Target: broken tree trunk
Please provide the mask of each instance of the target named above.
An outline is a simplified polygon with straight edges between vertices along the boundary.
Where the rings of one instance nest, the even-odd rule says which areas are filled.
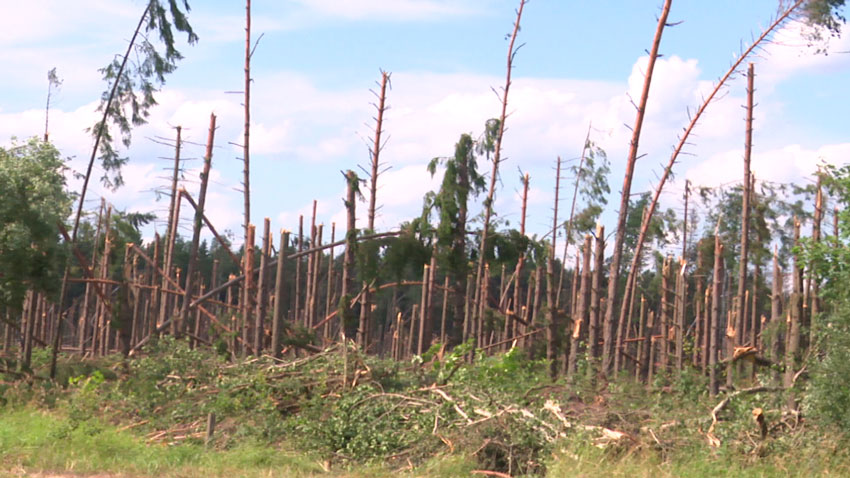
[[[572,377],[575,372],[582,326],[587,323],[589,314],[591,293],[591,258],[592,236],[588,233],[585,238],[583,249],[583,259],[581,277],[581,284],[575,316],[573,318],[573,328],[571,336],[571,343],[567,371],[567,376]]]
[[[262,352],[265,326],[264,323],[267,310],[268,290],[269,285],[268,272],[266,269],[266,265],[269,260],[270,250],[272,246],[270,232],[270,218],[265,218],[264,223],[258,282],[253,342],[255,356],[260,356]]]
[[[198,266],[198,252],[200,240],[200,235],[203,222],[202,217],[204,212],[211,162],[216,124],[216,118],[215,114],[211,114],[210,119],[210,123],[204,159],[203,169],[200,176],[200,191],[198,197],[198,206],[195,213],[193,224],[193,235],[190,250],[186,276],[186,284],[184,290],[185,294],[181,311],[180,323],[178,327],[179,334],[186,332],[189,318],[190,306],[195,288],[195,271]]]
[[[246,0],[246,12],[244,72],[244,100],[243,105],[244,109],[243,148],[243,201],[244,205],[243,228],[243,236],[247,244],[249,225],[251,221],[250,210],[250,102],[251,75],[250,74],[251,58],[253,53],[251,43],[251,0]],[[246,315],[243,320],[248,320]],[[245,300],[245,302],[250,302],[250,300]]]
[[[272,356],[279,359],[281,355],[281,343],[284,327],[285,314],[289,303],[285,279],[286,246],[289,240],[289,232],[281,229],[280,236],[280,247],[278,261],[276,269],[274,302],[272,332],[271,347]]]
[[[591,369],[598,367],[597,360],[600,356],[600,348],[598,344],[601,336],[601,312],[602,282],[604,262],[604,250],[605,246],[604,231],[604,226],[597,224],[595,241],[594,260],[594,267],[591,290],[588,350],[588,354],[592,361],[592,365]]]
[[[672,173],[672,169],[684,147],[688,143],[689,137],[704,112],[726,82],[738,69],[741,64],[770,34],[787,20],[805,1],[797,0],[777,16],[774,20],[750,45],[733,63],[727,71],[715,85],[712,91],[705,98],[700,106],[690,118],[689,125],[685,127],[656,187],[651,201],[648,207],[636,242],[634,256],[629,275],[635,275],[639,272],[636,266],[654,213],[665,184]],[[620,318],[624,317],[627,311],[626,307],[628,296],[628,289],[620,310]],[[628,198],[624,196],[624,207],[628,206]],[[609,288],[609,302],[614,295]],[[633,282],[627,279],[627,283]],[[619,266],[619,257],[617,261]],[[623,212],[621,208],[621,216]]]
[[[714,265],[712,283],[712,305],[710,326],[709,355],[709,381],[710,395],[715,396],[719,389],[716,373],[720,344],[718,330],[720,319],[720,308],[721,290],[723,271],[722,265],[723,261],[722,255],[723,251],[723,246],[720,241],[719,228],[719,224],[715,231]]]
[[[512,66],[516,53],[515,42],[519,32],[522,14],[527,0],[520,0],[511,36],[507,55],[506,78],[500,99],[501,105],[501,113],[498,121],[492,160],[492,167],[487,197],[485,201],[484,216],[479,251],[479,258],[475,280],[476,285],[474,321],[481,322],[483,313],[486,305],[482,299],[482,290],[487,279],[484,270],[489,231],[493,210],[496,183],[498,179],[499,164],[502,162],[501,153],[507,115],[508,98],[511,85]]]
[[[632,132],[622,190],[614,243],[610,267],[603,335],[602,372],[606,375],[611,372],[613,363],[614,342],[615,312],[617,308],[621,261],[625,242],[626,224],[633,176],[638,153],[639,142],[646,110],[653,73],[664,28],[667,24],[667,20],[672,0],[665,0],[661,13],[659,17],[645,74],[641,97],[637,105],[636,117]],[[628,297],[623,297],[624,306],[628,304]]]
[[[249,224],[247,238],[244,247],[244,260],[245,280],[243,284],[242,297],[243,301],[241,305],[241,331],[236,331],[241,335],[242,341],[242,345],[240,353],[243,358],[247,355],[247,349],[246,344],[250,343],[251,339],[250,333],[251,323],[250,319],[253,314],[254,308],[253,302],[255,290],[254,279],[254,260],[255,238],[255,228],[253,224]]]
[[[359,179],[354,171],[348,170],[345,175],[347,186],[347,193],[345,203],[347,215],[347,227],[345,248],[343,262],[342,281],[339,304],[341,324],[346,337],[356,336],[358,327],[354,317],[351,303],[351,296],[353,292],[354,280],[354,265],[356,249],[356,196],[358,191]]]
[[[783,385],[788,392],[788,407],[795,410],[797,406],[795,395],[792,389],[797,368],[800,358],[801,332],[801,324],[803,312],[803,269],[795,253],[793,260],[793,269],[792,292],[789,305],[787,329],[787,343],[785,363],[785,371]],[[794,235],[795,247],[799,245],[800,235],[800,222],[795,216],[794,221]]]

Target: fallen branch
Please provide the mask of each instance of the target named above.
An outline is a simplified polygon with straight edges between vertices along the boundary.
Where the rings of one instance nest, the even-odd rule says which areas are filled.
[[[635,442],[636,440],[627,433],[599,426],[590,425],[574,424],[568,420],[562,413],[560,409],[560,405],[554,400],[547,400],[544,405],[544,409],[552,413],[562,424],[566,428],[578,428],[587,431],[597,432],[602,435],[594,441],[595,446],[602,448],[613,442],[618,442],[625,439]]]
[[[706,434],[706,436],[710,446],[715,447],[719,447],[721,443],[719,439],[714,434],[715,428],[719,420],[717,415],[724,409],[726,408],[732,399],[740,395],[765,392],[772,392],[783,391],[786,389],[782,387],[758,386],[739,390],[731,393],[720,402],[712,409],[711,414],[712,422]]]
[[[511,478],[511,475],[505,473],[493,471],[483,470],[473,470],[469,473],[473,474],[477,474],[489,476],[493,476],[503,478]]]
[[[459,406],[456,401],[452,398],[445,392],[438,388],[434,387],[429,389],[431,392],[436,394],[442,397],[443,399],[452,404],[456,412],[466,420],[468,424],[473,424],[472,420],[469,418],[468,414],[463,411]]]

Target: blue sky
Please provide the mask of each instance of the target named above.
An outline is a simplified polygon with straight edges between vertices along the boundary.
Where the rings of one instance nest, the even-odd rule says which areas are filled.
[[[449,155],[460,133],[480,134],[485,120],[498,115],[500,104],[490,88],[503,86],[507,41],[518,0],[253,0],[254,37],[264,34],[253,59],[252,222],[271,217],[273,228],[297,229],[298,214],[309,214],[313,199],[319,200],[319,223],[342,222],[343,171],[368,162],[367,142],[372,133],[372,93],[382,69],[393,72],[385,129],[388,142],[382,158],[392,169],[381,178],[379,229],[390,229],[420,212],[422,195],[439,184],[424,169],[431,157]],[[519,40],[525,44],[516,58],[501,188],[497,193],[497,212],[514,225],[519,221],[518,168],[531,174],[530,230],[540,234],[551,222],[555,157],[577,158],[589,123],[593,122],[592,138],[607,150],[612,164],[612,199],[607,216],[613,215],[621,182],[633,112],[627,94],[637,97],[661,1],[631,0],[586,2],[531,0],[526,7]],[[63,0],[35,0],[3,8],[0,17],[0,57],[6,66],[0,82],[0,138],[26,137],[43,133],[46,72],[55,66],[64,82],[51,107],[51,136],[76,169],[81,169],[92,141],[82,129],[94,122],[97,99],[106,87],[96,71],[124,49],[145,3],[141,0],[81,0],[71,5]],[[185,57],[160,93],[149,125],[136,131],[124,173],[127,184],[116,192],[95,188],[87,205],[94,207],[102,195],[119,208],[158,212],[163,219],[147,233],[163,230],[167,201],[156,201],[154,189],[165,187],[170,150],[150,139],[173,136],[173,126],[182,125],[189,140],[203,144],[210,112],[219,116],[208,213],[219,229],[241,233],[240,150],[227,143],[241,141],[241,95],[226,92],[241,90],[244,47],[244,2],[194,0],[190,20],[200,37],[198,45],[180,47]],[[829,56],[815,56],[800,37],[798,24],[790,23],[756,57],[756,118],[754,168],[757,177],[778,181],[803,181],[814,171],[819,158],[840,164],[850,156],[850,131],[845,120],[850,104],[845,86],[850,83],[849,38],[831,41]],[[687,118],[687,107],[695,108],[713,80],[725,72],[737,51],[768,24],[776,10],[776,0],[727,1],[674,0],[669,20],[684,22],[665,31],[641,146],[641,158],[633,192],[649,190]],[[698,127],[690,156],[683,157],[665,200],[668,206],[677,207],[684,177],[704,186],[728,183],[741,177],[745,83],[737,77]],[[198,161],[187,162],[186,188],[196,195]],[[188,145],[184,156],[201,158],[203,147]],[[562,211],[569,205],[571,188],[562,192]]]

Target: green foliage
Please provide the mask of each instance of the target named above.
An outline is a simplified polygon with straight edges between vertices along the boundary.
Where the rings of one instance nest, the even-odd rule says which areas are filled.
[[[415,276],[421,273],[424,265],[430,261],[431,249],[427,247],[412,234],[405,233],[391,240],[387,241],[387,245],[381,265],[382,270],[386,277],[396,281],[400,281],[407,276]]]
[[[817,52],[825,54],[827,50],[825,44],[824,33],[831,37],[839,37],[843,27],[846,23],[846,18],[844,12],[846,5],[846,0],[808,0],[804,6],[804,20],[809,28],[806,35],[810,45],[817,45]]]
[[[762,264],[772,256],[771,246],[775,244],[779,249],[779,257],[782,264],[787,264],[793,245],[793,221],[795,216],[802,221],[810,220],[813,214],[805,207],[811,203],[815,190],[814,184],[801,187],[791,184],[760,182],[756,186],[751,199],[749,258],[750,264]],[[705,235],[712,235],[712,240],[709,248],[706,252],[712,251],[706,258],[713,258],[713,232],[719,224],[719,231],[724,248],[724,259],[730,270],[736,270],[740,251],[742,196],[743,188],[738,185],[730,188],[698,188],[698,194],[705,208],[710,213],[706,216]]]
[[[610,164],[607,157],[607,153],[593,141],[588,139],[585,146],[584,161],[578,165],[572,165],[570,169],[578,185],[578,193],[581,200],[576,202],[582,207],[574,213],[572,229],[570,237],[566,239],[572,243],[579,242],[584,235],[593,231],[607,201],[607,196],[611,193],[607,178],[610,173]]]
[[[59,266],[64,263],[65,251],[60,241],[58,225],[64,221],[70,210],[70,194],[66,191],[63,173],[65,167],[57,149],[49,143],[34,138],[23,144],[14,143],[9,149],[0,149],[0,189],[3,193],[3,199],[0,203],[0,304],[16,309],[22,305],[27,289],[51,294],[58,290],[61,273]]]
[[[820,360],[813,362],[810,390],[807,400],[815,414],[824,422],[836,425],[846,432],[850,426],[850,390],[846,385],[850,380],[850,362],[846,359],[850,351],[850,290],[846,287],[850,279],[850,197],[850,164],[839,168],[828,166],[823,177],[824,184],[842,205],[838,214],[838,237],[828,237],[820,242],[804,241],[800,251],[803,261],[811,265],[815,279],[822,282],[821,297],[826,301],[826,312],[813,319],[813,323]]]
[[[428,164],[428,169],[432,176],[436,174],[437,165],[443,162],[445,169],[440,189],[437,193],[426,194],[423,217],[429,217],[431,209],[436,209],[439,214],[439,221],[436,230],[436,237],[439,265],[458,277],[465,277],[468,259],[465,239],[467,223],[468,203],[470,195],[476,196],[485,189],[484,177],[477,172],[476,144],[470,134],[462,134],[455,146],[455,153],[453,158],[435,158]]]
[[[175,30],[186,34],[188,43],[193,44],[199,39],[188,22],[187,15],[190,9],[188,0],[148,0],[143,16],[143,25],[128,57],[118,56],[107,66],[99,70],[104,80],[112,86],[102,93],[98,112],[106,111],[105,121],[99,121],[89,129],[94,137],[100,137],[99,150],[101,163],[104,173],[101,179],[105,186],[116,188],[124,184],[119,170],[129,159],[118,155],[110,126],[117,127],[124,147],[130,147],[132,128],[146,123],[151,108],[157,104],[154,95],[165,82],[165,76],[174,71],[182,55],[176,48],[174,34]],[[165,52],[160,51],[152,41],[157,34]]]

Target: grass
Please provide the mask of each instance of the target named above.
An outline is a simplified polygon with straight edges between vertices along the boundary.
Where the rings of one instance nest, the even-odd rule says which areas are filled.
[[[210,451],[197,444],[182,444],[178,446],[148,445],[139,437],[97,420],[89,420],[78,423],[56,414],[27,408],[4,412],[0,419],[0,461],[3,469],[22,469],[38,471],[65,471],[83,474],[108,472],[139,476],[187,477],[200,475],[213,477],[254,476],[308,477],[324,474],[320,462],[303,455],[278,450],[268,446],[249,444],[222,451]]]
[[[612,458],[599,450],[559,451],[549,465],[548,476],[552,477],[659,478],[683,478],[696,477],[775,478],[840,477],[850,476],[850,464],[845,456],[839,456],[812,449],[805,449],[798,452],[766,457],[751,456],[749,460],[722,452],[700,451],[690,454],[680,454],[673,459],[662,460],[653,454],[643,454]]]
[[[801,420],[782,411],[783,395],[762,393],[743,395],[728,403],[714,432],[723,445],[710,448],[705,436],[711,409],[719,399],[707,397],[703,375],[690,371],[674,378],[659,376],[649,389],[624,377],[601,385],[580,377],[577,383],[549,382],[545,364],[511,353],[481,359],[459,368],[448,385],[436,391],[430,386],[452,367],[450,359],[418,365],[396,363],[351,353],[348,379],[343,381],[341,352],[334,350],[282,364],[263,359],[231,363],[208,351],[190,350],[183,344],[166,339],[127,365],[114,357],[86,363],[67,356],[60,364],[68,380],[57,384],[46,380],[0,381],[0,476],[59,472],[71,477],[105,473],[109,476],[314,477],[462,477],[480,469],[517,476],[640,477],[767,477],[850,476],[850,457],[844,433],[819,426],[803,414]],[[565,425],[562,421],[625,432],[629,439],[599,445],[600,431]],[[771,430],[767,440],[760,440],[750,413],[754,407],[764,408]],[[205,418],[212,411],[219,419],[214,442],[208,449],[202,442]],[[555,402],[562,419],[547,410]]]

